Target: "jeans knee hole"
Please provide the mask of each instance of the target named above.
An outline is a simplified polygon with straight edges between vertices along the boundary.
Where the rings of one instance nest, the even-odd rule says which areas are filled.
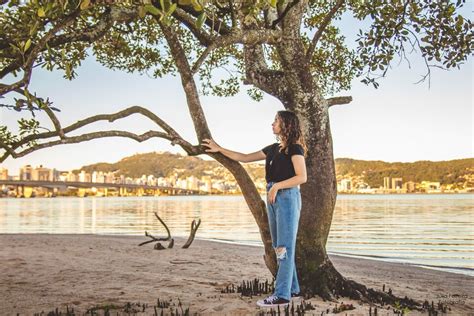
[[[276,257],[281,260],[286,259],[287,255],[287,252],[286,247],[279,247],[275,248]]]

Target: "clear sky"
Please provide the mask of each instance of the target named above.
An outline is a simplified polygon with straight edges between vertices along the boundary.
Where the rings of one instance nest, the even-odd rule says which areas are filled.
[[[381,80],[379,90],[361,83],[359,78],[354,80],[350,91],[341,92],[336,95],[351,95],[354,102],[344,105],[335,105],[329,109],[335,159],[342,157],[366,160],[381,160],[389,162],[412,162],[420,160],[438,161],[473,157],[473,63],[471,57],[461,68],[448,71],[431,69],[431,88],[428,83],[414,84],[426,71],[419,55],[414,54],[410,56],[411,68],[404,61],[399,64],[397,58],[387,77]],[[127,73],[106,69],[89,56],[78,70],[78,78],[72,81],[64,80],[60,72],[35,71],[29,88],[42,96],[48,96],[61,111],[58,115],[65,126],[92,115],[102,113],[112,113],[133,105],[140,105],[153,111],[171,125],[189,142],[198,144],[179,79],[171,76],[160,79],[152,79],[145,75]],[[202,103],[214,140],[223,147],[242,152],[254,152],[275,141],[271,126],[275,113],[284,107],[277,100],[267,95],[262,102],[252,101],[244,91],[237,96],[229,98],[201,97]],[[67,170],[98,162],[114,162],[136,153],[156,151],[184,152],[180,147],[171,145],[167,140],[155,138],[142,143],[120,138],[105,138],[79,144],[63,145],[40,150],[19,159],[8,158],[1,166],[9,169],[9,174],[17,174],[19,167],[28,164]],[[106,129],[121,129],[140,133],[157,128],[146,118],[135,115],[112,123],[95,124],[79,132],[88,132]],[[14,129],[20,116],[18,112],[0,108],[0,123]],[[356,32],[359,26],[350,25],[351,21],[344,21],[345,29]],[[200,158],[209,159],[204,154]]]

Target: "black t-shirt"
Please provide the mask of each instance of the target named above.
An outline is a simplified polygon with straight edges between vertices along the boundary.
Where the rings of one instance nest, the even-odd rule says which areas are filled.
[[[292,161],[291,156],[296,154],[299,155],[304,155],[304,151],[303,147],[299,144],[290,144],[288,147],[288,155],[284,152],[280,152],[280,148],[279,143],[274,143],[263,148],[262,150],[266,156],[266,163],[265,167],[266,175],[266,179],[267,183],[272,181],[273,182],[279,182],[290,178],[296,175]]]

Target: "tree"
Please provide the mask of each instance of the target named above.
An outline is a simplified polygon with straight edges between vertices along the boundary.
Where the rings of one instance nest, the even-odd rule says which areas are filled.
[[[155,78],[167,74],[179,74],[199,141],[212,137],[199,98],[200,93],[227,96],[235,95],[242,84],[250,85],[249,95],[258,101],[265,93],[278,99],[285,108],[296,112],[302,123],[309,150],[307,160],[308,181],[301,188],[303,205],[297,242],[297,264],[303,292],[329,299],[339,296],[392,303],[400,299],[390,294],[373,290],[345,278],[335,269],[326,252],[326,244],[330,229],[337,193],[334,161],[328,112],[329,106],[351,103],[351,96],[327,97],[348,89],[353,78],[359,78],[368,85],[379,86],[377,80],[386,75],[396,57],[408,61],[406,50],[416,51],[425,62],[426,72],[422,81],[429,79],[431,67],[447,69],[461,66],[473,50],[473,24],[458,13],[465,2],[403,0],[383,1],[347,0],[203,0],[117,1],[63,0],[54,2],[36,0],[22,4],[18,1],[2,1],[0,47],[0,78],[19,78],[11,83],[0,85],[0,95],[15,94],[19,97],[3,107],[31,113],[33,118],[19,120],[19,135],[1,127],[1,146],[4,152],[0,162],[9,157],[20,157],[39,149],[66,143],[75,143],[103,137],[126,137],[141,141],[154,137],[164,138],[180,146],[190,155],[210,154],[233,174],[258,225],[265,248],[265,263],[272,273],[276,274],[277,266],[267,222],[265,205],[250,178],[241,165],[220,154],[206,153],[204,147],[187,142],[169,125],[149,110],[135,106],[113,114],[99,114],[63,128],[50,101],[28,90],[31,73],[36,66],[62,70],[66,79],[74,79],[77,66],[91,51],[98,61],[109,68],[132,72],[152,71]],[[102,120],[114,121],[134,114],[140,114],[155,122],[162,131],[152,131],[139,135],[126,131],[105,131],[73,136],[67,135],[83,126]],[[356,49],[349,48],[335,23],[344,13],[368,25],[365,30],[359,30]],[[42,132],[34,115],[35,111],[45,111],[55,129]]]

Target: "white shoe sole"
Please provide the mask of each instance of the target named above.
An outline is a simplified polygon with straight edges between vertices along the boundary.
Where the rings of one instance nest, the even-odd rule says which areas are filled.
[[[257,301],[257,305],[261,307],[268,307],[266,308],[274,307],[283,306],[281,307],[288,306],[289,306],[290,302],[286,303],[276,304],[266,304],[262,301],[258,300],[260,301]]]

